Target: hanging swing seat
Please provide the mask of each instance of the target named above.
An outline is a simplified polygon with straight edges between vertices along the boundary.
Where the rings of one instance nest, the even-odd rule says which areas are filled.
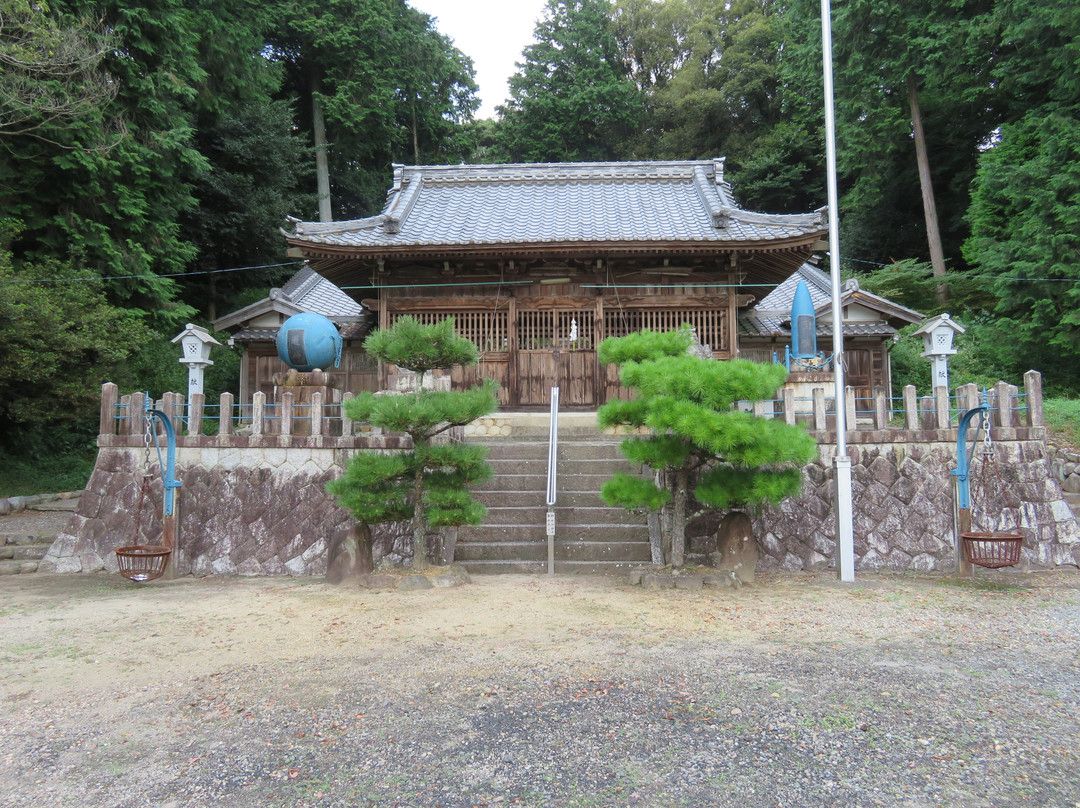
[[[171,548],[155,545],[132,545],[115,549],[118,563],[118,571],[123,577],[138,583],[146,582],[159,578],[163,575],[172,552]]]
[[[1020,562],[1023,535],[1013,533],[983,533],[971,532],[961,534],[967,561],[974,565],[994,569],[1016,565]]]

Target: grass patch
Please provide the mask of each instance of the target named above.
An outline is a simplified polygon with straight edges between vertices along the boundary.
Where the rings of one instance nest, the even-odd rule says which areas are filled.
[[[0,497],[20,496],[82,490],[85,486],[93,469],[96,447],[90,447],[83,451],[35,457],[14,456],[5,452],[0,452]]]
[[[1080,399],[1053,398],[1044,400],[1044,418],[1047,428],[1058,437],[1075,447],[1080,447]]]

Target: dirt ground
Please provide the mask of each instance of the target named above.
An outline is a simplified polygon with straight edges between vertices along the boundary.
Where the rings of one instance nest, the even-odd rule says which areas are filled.
[[[307,806],[995,806],[1080,806],[1080,574],[994,575],[971,581],[901,576],[862,576],[851,586],[827,576],[773,576],[738,590],[646,591],[615,579],[511,576],[479,578],[461,589],[377,592],[298,579],[190,579],[137,586],[115,576],[13,576],[0,580],[0,741],[6,773],[0,781],[0,805],[169,808]]]

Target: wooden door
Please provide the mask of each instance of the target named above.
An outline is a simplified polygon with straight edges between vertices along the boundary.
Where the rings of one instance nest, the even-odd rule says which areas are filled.
[[[514,404],[525,407],[546,406],[550,404],[550,388],[557,385],[560,389],[560,403],[566,406],[589,407],[596,405],[596,352],[593,344],[595,311],[580,309],[530,309],[525,307],[525,301],[518,300],[516,330],[517,386]]]
[[[872,397],[873,380],[872,369],[872,351],[864,349],[844,349],[845,384],[855,389],[856,409],[859,416],[865,416],[873,410]]]

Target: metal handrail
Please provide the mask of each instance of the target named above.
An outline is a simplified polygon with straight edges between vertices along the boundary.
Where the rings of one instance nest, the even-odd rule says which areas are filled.
[[[546,499],[547,512],[546,519],[546,530],[548,545],[548,575],[554,575],[554,567],[555,506],[557,494],[557,472],[558,426],[559,387],[552,387],[550,396],[549,437],[547,478]]]

